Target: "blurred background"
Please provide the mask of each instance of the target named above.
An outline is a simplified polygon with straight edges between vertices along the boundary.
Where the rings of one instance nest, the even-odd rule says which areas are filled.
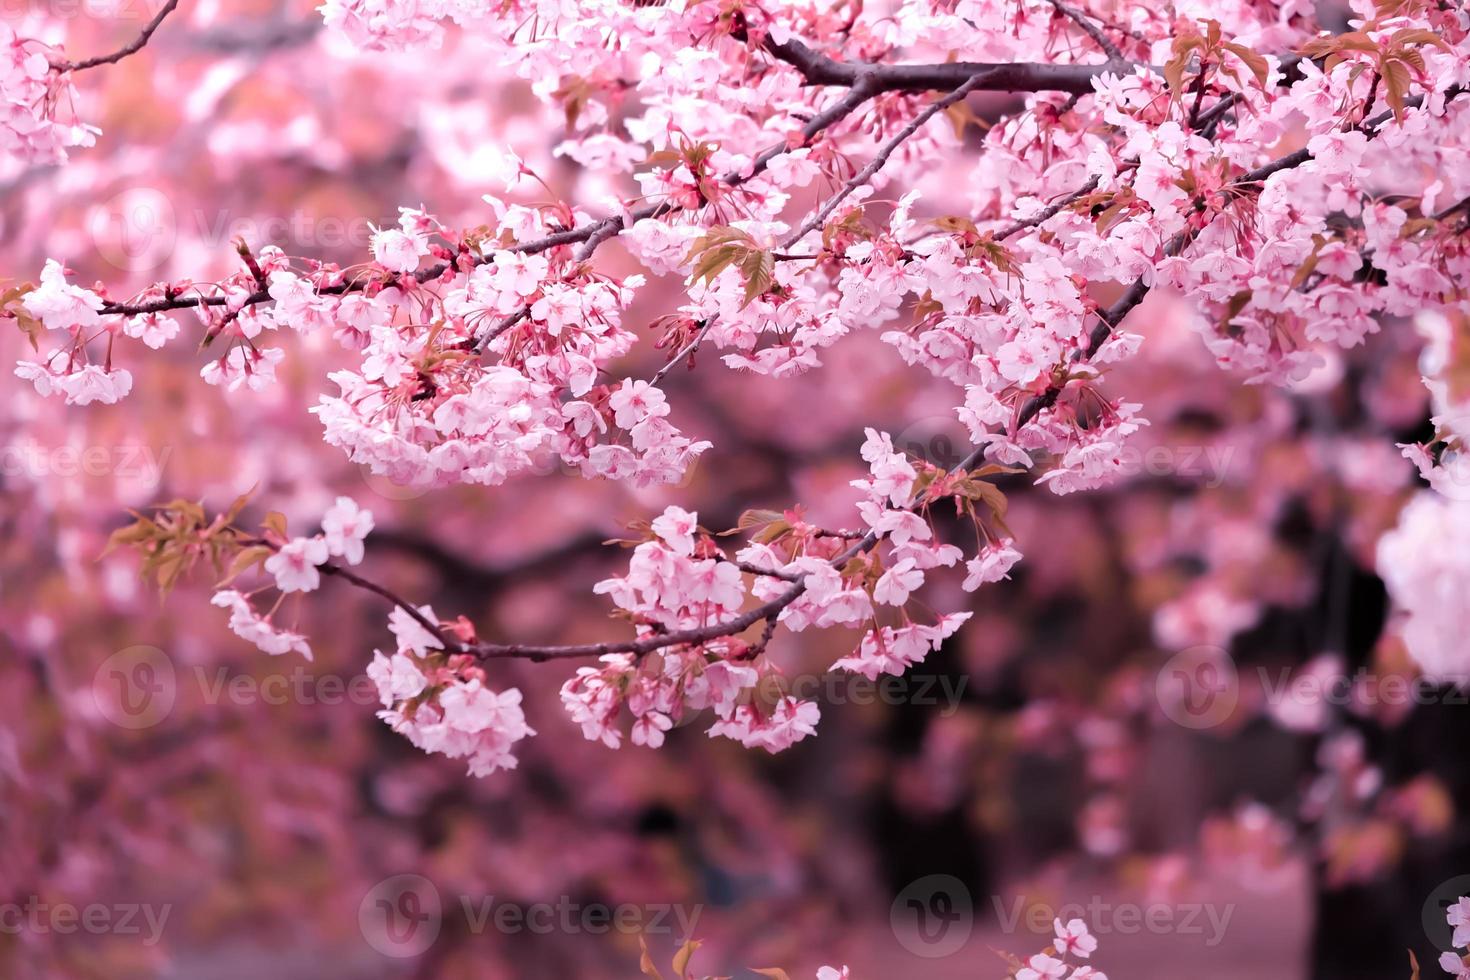
[[[364,666],[387,638],[382,601],[336,582],[279,616],[311,637],[315,662],[267,657],[229,633],[204,576],[161,601],[125,553],[98,558],[128,509],[185,496],[216,510],[255,487],[254,518],[273,508],[310,527],[339,493],[375,512],[364,573],[498,639],[574,642],[624,635],[590,587],[626,560],[602,541],[675,502],[722,530],[746,508],[805,504],[814,523],[847,527],[864,426],[889,430],[900,448],[945,466],[967,451],[951,392],[904,366],[873,332],[843,340],[817,372],[782,382],[732,373],[711,356],[665,382],[678,427],[715,444],[681,487],[639,491],[553,470],[497,488],[408,489],[371,476],[322,443],[312,406],[345,356],[326,336],[290,336],[279,384],[259,394],[203,386],[192,341],[129,362],[135,391],[121,407],[64,408],[10,379],[0,417],[0,975],[19,978],[638,977],[641,937],[662,971],[687,936],[705,941],[692,966],[702,975],[781,965],[795,977],[845,962],[857,977],[1004,977],[998,950],[1028,957],[1050,942],[1053,916],[1084,918],[1102,944],[1092,961],[1112,978],[1408,978],[1410,948],[1429,971],[1448,938],[1442,908],[1470,887],[1469,774],[1459,759],[1470,716],[1458,691],[1414,684],[1373,554],[1418,481],[1391,445],[1430,434],[1413,329],[1393,324],[1290,390],[1239,384],[1208,357],[1182,304],[1160,292],[1133,315],[1144,350],[1112,379],[1149,417],[1129,479],[1107,490],[1059,498],[1013,478],[1011,524],[1027,557],[1009,580],[971,595],[937,581],[935,608],[974,611],[961,633],[909,675],[880,684],[824,674],[854,639],[837,631],[778,636],[775,656],[823,709],[819,734],[775,758],[706,736],[700,718],[676,728],[661,751],[586,743],[556,699],[571,665],[503,662],[494,679],[522,688],[535,738],[523,744],[519,770],[476,781],[457,762],[424,756],[380,722]],[[323,32],[309,2],[187,2],[139,55],[77,81],[102,137],[63,169],[0,164],[0,279],[33,280],[49,256],[122,295],[158,279],[219,276],[232,268],[234,238],[348,265],[366,254],[371,229],[420,204],[450,225],[475,226],[507,146],[568,199],[632,192],[563,157],[528,86],[490,68],[474,41],[453,36],[438,53],[361,55]],[[7,2],[6,23],[83,55],[117,48],[157,10],[152,0]],[[645,324],[677,303],[677,281],[643,291],[626,323]],[[975,161],[937,159],[924,189],[961,194]],[[663,362],[651,330],[624,373],[644,378]],[[635,269],[614,241],[599,253],[611,268]],[[7,332],[0,349],[13,362],[27,341]],[[981,117],[1008,103],[975,98]]]

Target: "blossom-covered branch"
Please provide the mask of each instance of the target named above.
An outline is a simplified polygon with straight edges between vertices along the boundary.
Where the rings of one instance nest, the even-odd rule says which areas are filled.
[[[1147,419],[1108,375],[1144,342],[1127,319],[1156,290],[1188,302],[1207,350],[1251,381],[1293,384],[1397,314],[1426,309],[1460,311],[1467,259],[1459,208],[1470,188],[1459,167],[1470,133],[1464,100],[1470,33],[1465,16],[1419,3],[1381,5],[1341,35],[1247,4],[1217,19],[1162,19],[1140,5],[1121,29],[1088,6],[1027,0],[1005,31],[969,31],[981,11],[931,11],[918,27],[806,6],[596,4],[552,16],[479,15],[447,6],[436,18],[352,0],[326,4],[326,23],[370,50],[430,43],[453,21],[503,55],[568,122],[560,154],[627,179],[622,190],[583,204],[566,200],[510,152],[480,227],[454,228],[421,208],[403,208],[397,225],[373,230],[370,258],[347,268],[240,242],[241,268],[218,282],[158,282],[121,301],[70,281],[60,262],[0,299],[0,309],[29,333],[39,355],[16,373],[73,404],[118,401],[133,385],[115,358],[127,339],[158,349],[176,339],[179,312],[192,314],[212,355],[202,379],[231,390],[267,388],[287,351],[263,343],[285,331],[331,335],[351,356],[314,411],[327,442],[382,477],[424,488],[464,483],[494,486],[555,461],[583,475],[643,486],[677,483],[712,443],[680,432],[661,384],[697,351],[716,350],[726,367],[785,379],[822,368],[825,352],[855,332],[877,330],[899,360],[930,373],[975,447],[952,468],[904,457],[887,433],[867,429],[853,535],[830,535],[806,521],[800,508],[746,513],[747,540],[731,553],[688,511],[672,505],[638,531],[628,573],[598,583],[634,636],[573,645],[488,641],[350,570],[361,550],[324,529],[372,522],[344,497],[314,537],[246,536],[179,507],[151,526],[229,545],[284,598],[333,574],[391,600],[396,649],[374,660],[386,721],[428,749],[467,758],[478,773],[515,764],[511,746],[529,733],[515,690],[490,690],[495,660],[602,658],[567,681],[561,699],[588,739],[654,745],[687,714],[711,711],[710,733],[774,751],[812,734],[819,707],[790,695],[768,650],[779,629],[852,628],[858,638],[833,669],[871,676],[903,673],[960,628],[968,613],[924,613],[913,596],[963,560],[966,590],[1004,578],[1020,556],[995,477],[1024,474],[1057,495],[1098,488],[1120,477],[1123,455]],[[678,281],[681,299],[653,322],[668,360],[649,382],[625,376],[618,363],[639,342],[624,317],[652,276]],[[310,647],[233,587],[216,594],[237,632],[273,653]],[[972,136],[978,151],[964,200],[925,179]],[[974,533],[973,550],[940,541],[934,506],[948,502]],[[981,123],[967,97],[982,90],[1028,93]],[[640,268],[615,274],[598,250],[617,238]],[[151,570],[176,570],[148,530]],[[576,81],[546,74],[546,65],[578,65]],[[1431,475],[1438,462],[1421,446],[1415,457]],[[1408,154],[1422,165],[1413,177],[1396,164]]]

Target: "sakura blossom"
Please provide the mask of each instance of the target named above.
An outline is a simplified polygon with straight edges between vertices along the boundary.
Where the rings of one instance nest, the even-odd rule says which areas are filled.
[[[1442,0],[881,0],[877,3],[357,0],[253,5],[165,1],[134,11],[27,6],[0,26],[0,315],[13,381],[0,429],[2,632],[0,774],[16,813],[5,879],[52,906],[83,893],[229,913],[228,944],[197,915],[154,949],[102,930],[84,952],[34,928],[0,950],[3,976],[150,975],[206,960],[220,970],[356,969],[367,947],[427,976],[546,972],[546,950],[512,929],[480,930],[465,900],[481,893],[532,910],[550,895],[711,910],[697,932],[563,930],[555,947],[559,976],[856,976],[929,971],[898,925],[968,938],[944,968],[1017,980],[1094,980],[1145,972],[1469,977],[1470,901],[1442,885],[1432,930],[1420,906],[1425,878],[1463,866],[1468,791],[1456,774],[1470,657],[1462,640],[1470,545],[1470,9]],[[1222,895],[1255,913],[1216,951],[1119,943],[1091,915],[1046,914],[1020,949],[967,937],[985,897],[1108,893],[1148,906]],[[400,916],[436,925],[427,947],[402,956]],[[1331,689],[1333,697],[1281,699],[1277,679]],[[1234,461],[1203,481],[1197,459]]]

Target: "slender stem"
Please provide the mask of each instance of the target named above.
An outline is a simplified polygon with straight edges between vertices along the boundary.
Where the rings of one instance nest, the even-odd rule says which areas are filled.
[[[671,372],[675,365],[694,354],[701,345],[705,338],[716,322],[716,318],[712,316],[707,320],[689,343],[681,350],[668,360],[666,364],[655,373],[648,383],[656,388],[666,375]]]
[[[176,9],[179,0],[169,0],[145,26],[140,34],[125,46],[111,53],[78,61],[61,62],[53,64],[54,69],[62,72],[83,70],[106,64],[113,64],[141,50],[148,42],[166,17]]]
[[[1124,63],[1128,61],[1118,47],[1106,36],[1101,27],[1083,12],[1059,0],[1050,0],[1054,8],[1060,13],[1071,20],[1089,36],[1106,54],[1110,62]]]
[[[983,83],[986,76],[983,72],[973,76],[942,98],[932,103],[919,113],[899,132],[884,145],[869,163],[857,173],[835,194],[822,205],[803,225],[780,244],[780,250],[788,250],[814,229],[818,228],[838,205],[855,190],[869,181],[881,170],[897,147],[912,136],[935,115],[959,102]]]

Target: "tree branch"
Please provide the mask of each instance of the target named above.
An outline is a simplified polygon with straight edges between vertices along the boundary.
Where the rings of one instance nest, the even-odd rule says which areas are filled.
[[[62,72],[83,70],[106,64],[113,64],[141,50],[148,42],[166,17],[176,9],[179,0],[168,0],[158,12],[145,26],[140,34],[131,42],[112,53],[78,61],[71,61],[52,64],[55,69]]]
[[[935,115],[960,101],[982,85],[986,76],[982,73],[971,77],[944,97],[932,103],[919,113],[898,133],[885,144],[868,164],[857,173],[835,194],[818,209],[799,229],[780,244],[779,249],[788,250],[813,230],[819,227],[837,206],[856,189],[865,184],[881,170],[897,147],[912,136]]]
[[[1110,62],[1122,63],[1128,61],[1119,48],[1108,38],[1099,25],[1092,20],[1083,12],[1059,0],[1050,0],[1053,7],[1061,14],[1073,22],[1089,36],[1102,50],[1107,56]]]
[[[1016,92],[1056,91],[1080,94],[1091,94],[1093,79],[1106,72],[1117,72],[1133,65],[1112,62],[1096,65],[1074,65],[1027,63],[1008,64],[957,62],[940,64],[878,65],[841,62],[814,51],[795,38],[779,43],[767,38],[765,49],[775,57],[796,68],[811,85],[854,86],[865,79],[880,92],[900,91],[909,92],[952,89],[977,76],[983,77],[973,90]]]

